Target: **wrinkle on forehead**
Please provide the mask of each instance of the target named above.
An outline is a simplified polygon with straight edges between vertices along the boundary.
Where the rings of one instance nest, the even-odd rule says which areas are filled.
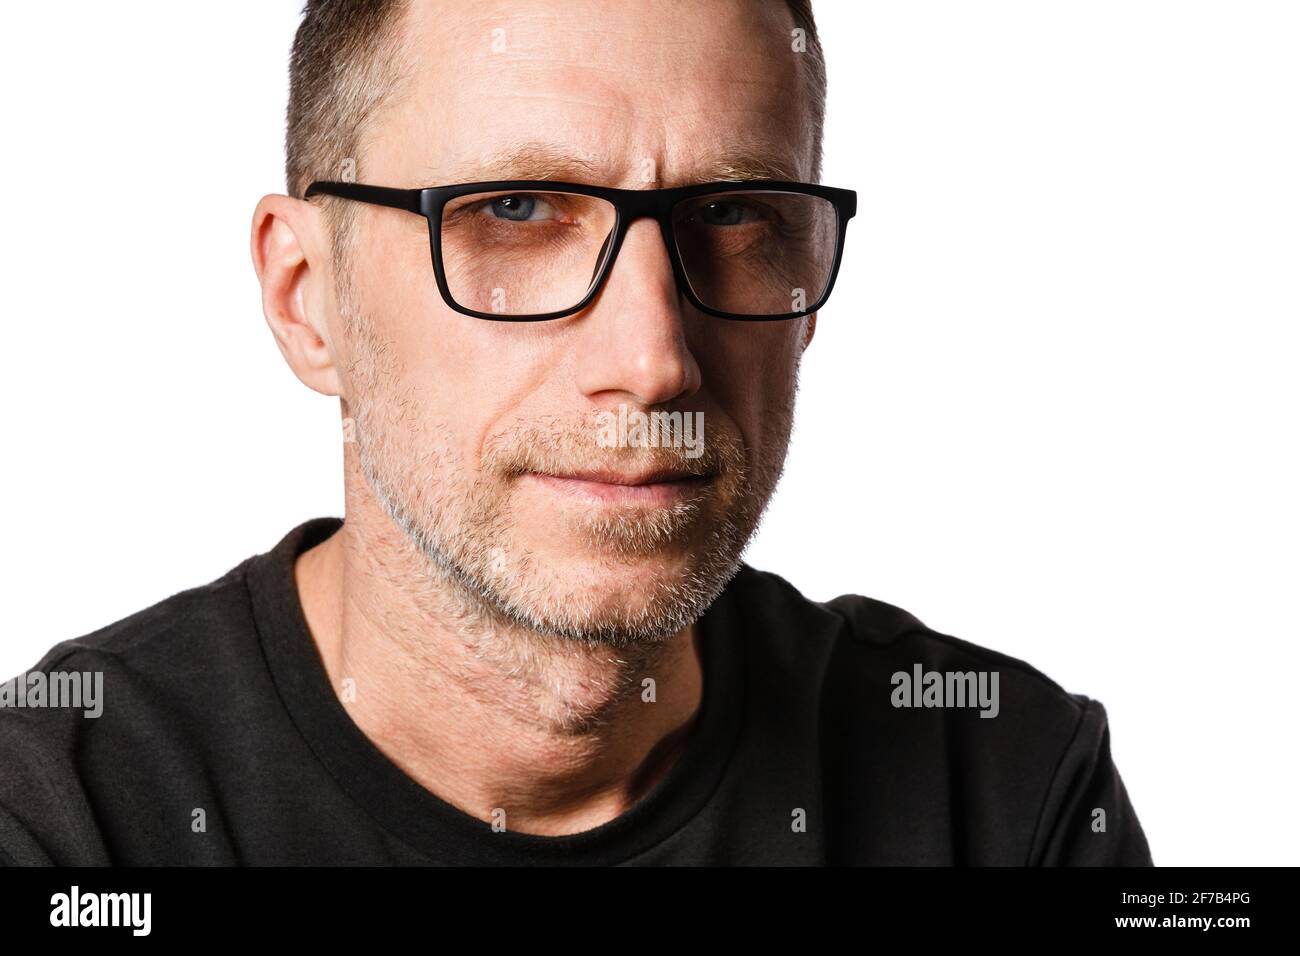
[[[796,105],[808,94],[789,40],[790,21],[784,4],[767,1],[690,3],[643,0],[634,3],[586,2],[465,2],[415,4],[406,27],[413,67],[392,128],[377,132],[396,141],[388,165],[406,186],[514,178],[547,179],[640,187],[726,179],[809,179],[812,153],[812,125],[799,119]]]
[[[761,146],[729,146],[720,154],[707,153],[672,176],[647,173],[621,156],[578,155],[565,145],[544,141],[527,141],[490,151],[475,159],[458,165],[431,164],[423,168],[427,185],[513,180],[549,180],[600,185],[611,185],[631,179],[641,188],[681,185],[700,182],[762,180],[790,180],[798,178],[797,164],[780,149],[765,149]]]

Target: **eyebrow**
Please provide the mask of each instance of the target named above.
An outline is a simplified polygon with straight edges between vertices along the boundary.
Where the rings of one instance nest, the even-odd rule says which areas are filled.
[[[617,164],[599,161],[589,156],[582,156],[555,144],[543,142],[527,142],[495,152],[484,159],[467,163],[442,171],[440,183],[482,182],[502,180],[551,180],[610,185],[615,177],[609,174]],[[716,181],[781,180],[792,181],[800,179],[793,163],[760,150],[742,148],[732,150],[695,168],[690,175],[671,177],[681,184]],[[634,161],[627,168],[637,168]]]
[[[577,181],[600,176],[599,163],[543,141],[520,144],[494,153],[484,159],[463,164],[443,172],[443,181],[458,183],[515,179],[528,180],[564,180]]]
[[[706,178],[724,181],[773,180],[798,181],[800,177],[793,164],[773,156],[760,152],[741,151],[726,158],[720,159],[705,167]]]

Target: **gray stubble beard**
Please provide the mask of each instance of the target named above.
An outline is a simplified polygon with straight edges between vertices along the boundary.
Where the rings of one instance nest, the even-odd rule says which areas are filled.
[[[417,395],[388,393],[383,382],[396,380],[397,358],[345,291],[340,289],[339,304],[353,358],[348,369],[359,467],[376,501],[423,562],[440,611],[453,616],[480,655],[498,656],[501,634],[514,636],[513,665],[569,644],[641,658],[693,623],[718,597],[741,566],[742,554],[757,528],[782,472],[792,426],[799,360],[788,400],[775,410],[769,438],[753,467],[740,436],[716,432],[702,461],[717,469],[712,501],[728,498],[679,581],[655,583],[639,609],[603,614],[539,565],[533,554],[509,549],[510,515],[508,481],[472,483],[446,427],[410,429]],[[698,502],[690,499],[646,516],[599,514],[578,519],[576,531],[615,568],[619,561],[670,544],[706,520]],[[567,433],[527,428],[493,437],[484,456],[483,474],[511,474],[554,453],[562,458],[567,436],[577,448],[576,430]],[[419,452],[403,453],[403,440]]]

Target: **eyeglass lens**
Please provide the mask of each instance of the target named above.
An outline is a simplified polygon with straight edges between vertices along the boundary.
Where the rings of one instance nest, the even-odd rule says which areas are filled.
[[[585,298],[604,267],[616,223],[616,209],[608,199],[547,190],[468,194],[451,199],[443,209],[440,232],[442,262],[451,297],[468,310],[505,316],[542,314],[570,309]],[[777,191],[759,190],[708,194],[680,201],[672,211],[672,232],[691,291],[707,307],[739,315],[775,315],[800,311],[818,301],[830,278],[836,250],[837,220],[834,204],[817,196]]]

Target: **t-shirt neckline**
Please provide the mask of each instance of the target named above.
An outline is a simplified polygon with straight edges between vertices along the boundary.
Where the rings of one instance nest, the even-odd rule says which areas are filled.
[[[506,829],[499,832],[425,789],[384,755],[352,720],[337,697],[308,628],[295,583],[294,562],[300,554],[330,537],[343,525],[340,518],[315,518],[292,530],[272,550],[249,561],[247,580],[256,626],[271,675],[294,724],[336,783],[382,828],[439,864],[565,864],[606,865],[631,860],[678,832],[703,808],[721,780],[740,730],[744,704],[744,643],[733,588],[727,588],[699,619],[703,694],[701,707],[682,753],[651,791],[616,819],[581,833],[552,837],[510,831],[507,810]]]

